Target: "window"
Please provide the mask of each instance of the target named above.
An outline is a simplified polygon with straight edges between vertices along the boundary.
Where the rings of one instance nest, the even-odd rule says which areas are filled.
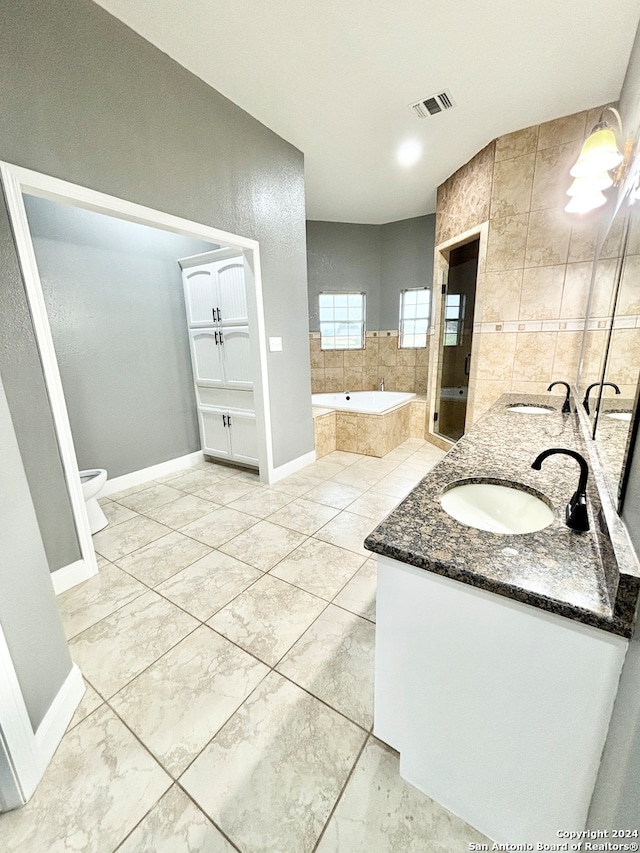
[[[457,346],[460,344],[463,327],[465,300],[464,294],[448,294],[445,299],[444,316],[444,323],[445,325],[443,342],[444,346]]]
[[[427,347],[427,334],[430,317],[431,291],[425,288],[402,290],[400,296],[400,336],[399,347],[404,348],[412,348]]]
[[[321,350],[364,349],[365,293],[339,293],[333,292],[319,294],[319,306],[321,341]]]

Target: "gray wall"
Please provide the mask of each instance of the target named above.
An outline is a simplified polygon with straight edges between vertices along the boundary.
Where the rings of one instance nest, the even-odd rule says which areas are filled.
[[[635,633],[625,658],[612,717],[589,813],[588,826],[594,829],[611,828],[638,828],[638,804],[640,800],[640,626],[638,613]],[[620,108],[625,132],[636,139],[640,126],[640,27],[634,44],[620,98]],[[622,514],[637,552],[640,556],[640,445],[637,440],[631,458],[631,469]]]
[[[311,221],[307,221],[307,236],[309,323],[311,331],[319,331],[318,294],[323,291],[362,291],[366,293],[367,314],[366,323],[368,330],[393,329],[398,328],[399,296],[401,290],[414,287],[431,286],[433,277],[433,261],[435,226],[435,214],[381,225],[372,225]]]
[[[11,419],[4,389],[0,383],[0,446],[2,450],[2,464],[0,468],[0,518],[3,522],[0,543],[0,622],[13,662],[32,726],[36,730],[71,669],[71,661],[49,574],[48,563]]]
[[[24,197],[80,469],[105,466],[111,478],[195,451],[200,448],[181,276],[177,259],[212,249],[211,244],[31,196]]]

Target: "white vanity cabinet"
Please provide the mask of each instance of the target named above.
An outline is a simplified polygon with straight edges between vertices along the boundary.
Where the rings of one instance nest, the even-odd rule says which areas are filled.
[[[244,258],[238,250],[221,249],[180,261],[182,272],[189,338],[202,447],[204,454],[253,466],[258,465],[256,421],[253,388],[252,334],[249,322],[245,278]]]

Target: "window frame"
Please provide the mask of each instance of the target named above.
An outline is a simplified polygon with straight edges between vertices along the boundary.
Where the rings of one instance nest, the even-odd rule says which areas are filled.
[[[407,349],[420,349],[427,348],[433,300],[433,293],[432,288],[425,286],[414,288],[405,288],[400,291],[399,314],[399,335],[398,348]],[[403,316],[405,312],[405,294],[418,292],[425,291],[430,295],[427,304],[427,313],[426,317],[415,316],[411,317],[407,317]],[[416,344],[415,339],[419,333],[414,332],[410,333],[406,332],[404,327],[407,322],[415,322],[419,320],[426,320],[427,326],[424,336],[424,344]],[[414,338],[414,343],[410,344],[405,343],[405,336]]]
[[[362,291],[321,291],[318,295],[319,325],[320,331],[320,347],[323,352],[361,350],[365,349],[366,323],[366,293]],[[338,336],[335,332],[339,325],[353,326],[359,325],[359,346],[325,346],[329,340],[335,341],[345,337],[349,339],[352,335]],[[361,320],[349,320],[348,298],[358,296],[361,300],[360,304]],[[323,295],[333,297],[333,316],[331,320],[322,319],[323,308],[329,307],[321,304]],[[347,316],[344,321],[335,319],[336,307],[346,307]],[[334,328],[334,335],[323,334],[323,324],[332,324]],[[347,297],[347,306],[336,306],[334,297]]]

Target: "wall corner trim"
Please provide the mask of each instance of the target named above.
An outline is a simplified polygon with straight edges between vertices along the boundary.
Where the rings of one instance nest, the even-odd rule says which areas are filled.
[[[86,690],[80,668],[74,663],[61,688],[52,703],[35,733],[35,749],[40,768],[40,777],[44,774]]]
[[[89,565],[87,561],[83,560],[78,560],[51,573],[51,578],[53,585],[55,594],[59,595],[64,592],[82,582],[94,576],[98,573],[97,564],[94,566]]]
[[[269,483],[275,483],[311,464],[316,461],[316,453],[315,450],[296,458],[285,464],[274,468],[270,472]]]

